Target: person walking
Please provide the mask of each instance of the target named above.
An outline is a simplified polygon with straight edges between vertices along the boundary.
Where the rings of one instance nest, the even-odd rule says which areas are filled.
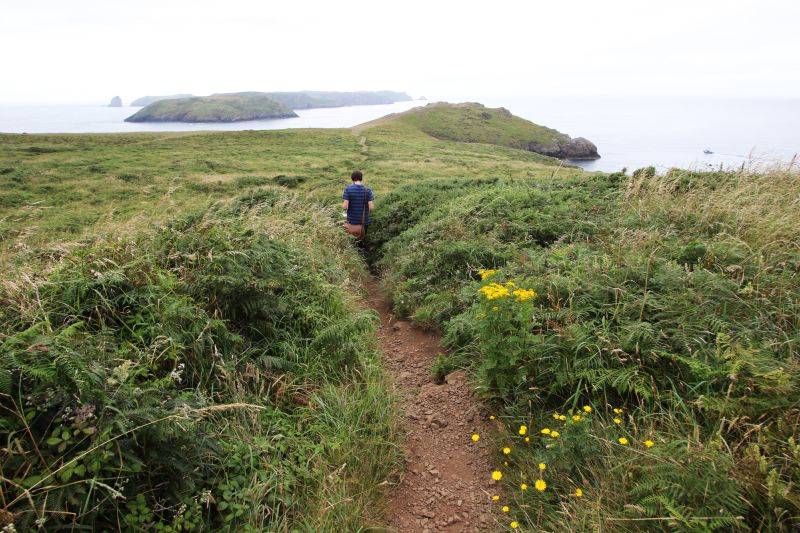
[[[366,236],[368,227],[371,222],[370,217],[370,212],[374,207],[374,198],[372,190],[363,183],[363,173],[359,170],[355,170],[351,175],[352,184],[345,188],[343,194],[343,202],[342,206],[346,213],[346,222],[344,227],[347,232],[355,236],[361,247]]]

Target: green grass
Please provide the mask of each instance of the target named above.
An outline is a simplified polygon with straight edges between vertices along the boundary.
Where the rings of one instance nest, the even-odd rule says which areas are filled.
[[[544,145],[557,145],[569,140],[568,136],[553,129],[538,125],[514,115],[502,108],[494,109],[485,107],[479,104],[458,104],[434,103],[422,108],[414,109],[389,118],[379,119],[378,123],[388,121],[408,124],[438,139],[463,142],[493,144],[512,148],[527,149],[533,143]]]
[[[98,530],[221,531],[271,531],[299,528],[314,531],[355,530],[381,521],[378,488],[397,462],[395,407],[373,346],[375,314],[356,310],[350,287],[361,277],[360,261],[326,208],[302,205],[281,190],[266,189],[202,211],[185,214],[157,230],[97,243],[62,256],[57,263],[30,270],[27,285],[7,276],[1,285],[0,422],[6,447],[2,454],[4,511],[12,514],[18,530],[34,529],[37,519],[54,531],[73,522]]]
[[[374,257],[397,312],[442,329],[452,356],[437,363],[442,373],[462,366],[475,373],[481,392],[510,430],[496,440],[497,447],[510,446],[507,494],[513,517],[534,530],[793,530],[800,522],[799,470],[797,466],[800,382],[800,226],[795,199],[800,189],[798,172],[777,170],[761,174],[672,172],[660,177],[642,171],[633,177],[596,175],[557,180],[475,182],[471,180],[423,183],[399,188],[384,199],[390,205],[374,217]],[[490,283],[536,291],[534,302],[518,302],[512,295],[489,300],[478,291]],[[518,490],[519,476],[538,477],[539,462],[545,463],[546,492]],[[479,268],[500,270],[484,281],[478,276]],[[516,431],[523,424],[530,428],[528,444]],[[555,440],[539,432],[544,427],[561,433]]]
[[[5,135],[0,138],[0,262],[5,270],[0,297],[3,442],[13,443],[18,453],[2,453],[4,508],[21,528],[34,528],[37,518],[53,529],[73,521],[96,529],[225,530],[355,531],[380,524],[381,500],[378,490],[398,460],[395,407],[374,349],[374,316],[359,311],[355,299],[366,269],[340,228],[339,198],[353,168],[363,168],[380,201],[387,191],[424,175],[438,183],[478,172],[514,180],[579,172],[554,166],[558,162],[517,150],[440,142],[416,130],[388,126],[346,130],[110,135]]]
[[[308,177],[294,189],[306,198],[328,205],[337,203],[353,169],[363,168],[368,183],[379,196],[399,185],[420,179],[445,179],[478,175],[522,180],[554,173],[557,161],[532,153],[477,144],[463,144],[438,141],[418,131],[398,124],[359,130],[296,130],[255,132],[77,135],[0,135],[0,260],[29,261],[32,255],[60,253],[63,249],[78,246],[83,237],[104,234],[116,235],[146,228],[186,210],[200,208],[215,200],[229,198],[254,187],[253,183],[275,183],[276,176]],[[559,177],[580,174],[575,168],[560,168]]]
[[[513,517],[531,530],[687,531],[796,530],[800,514],[798,454],[800,252],[797,172],[737,173],[589,174],[534,153],[470,138],[437,138],[403,115],[350,129],[222,133],[0,136],[0,324],[3,395],[3,506],[30,525],[44,506],[49,527],[76,514],[84,524],[114,528],[103,520],[162,529],[357,531],[380,523],[379,485],[397,460],[395,414],[373,343],[373,318],[354,301],[366,268],[340,230],[339,197],[354,168],[362,169],[377,199],[369,260],[380,272],[396,312],[441,330],[451,355],[437,359],[436,373],[467,367],[480,384],[479,391],[508,430],[493,437],[498,448],[511,445],[505,497]],[[510,297],[489,301],[478,290],[491,282],[509,282],[538,294],[524,303]],[[518,490],[522,474],[533,483],[544,461],[547,491]],[[474,119],[467,108],[462,118],[443,116],[438,126],[451,132]],[[481,281],[479,268],[497,268],[499,273]],[[539,433],[544,426],[560,432],[557,440]],[[529,427],[527,444],[518,432],[521,423]],[[88,404],[98,419],[85,424]],[[183,362],[182,382],[171,377]]]

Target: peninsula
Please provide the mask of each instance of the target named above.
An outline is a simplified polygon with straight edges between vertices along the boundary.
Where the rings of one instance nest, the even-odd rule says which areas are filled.
[[[589,160],[601,158],[594,143],[582,137],[573,138],[554,129],[539,125],[514,115],[504,108],[488,108],[478,103],[461,103],[455,104],[440,102],[416,108],[401,113],[393,114],[373,122],[378,123],[395,122],[409,125],[437,139],[462,142],[490,144],[525,150],[560,159],[581,160]]]

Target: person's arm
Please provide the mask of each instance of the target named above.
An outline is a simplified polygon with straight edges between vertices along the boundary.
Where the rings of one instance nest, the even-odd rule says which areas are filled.
[[[368,189],[368,208],[371,212],[373,210],[375,205],[374,200],[374,196],[371,189]]]
[[[369,201],[368,203],[368,207],[370,211],[374,209],[374,205],[375,205],[374,201]]]
[[[347,211],[349,206],[349,197],[348,192],[346,187],[345,190],[343,194],[343,201],[342,206],[343,210]]]

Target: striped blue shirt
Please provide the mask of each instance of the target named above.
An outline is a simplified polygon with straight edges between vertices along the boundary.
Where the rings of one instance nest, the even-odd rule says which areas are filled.
[[[365,207],[365,192],[366,190],[367,201],[374,201],[374,197],[371,189],[362,184],[352,184],[345,188],[342,199],[349,201],[347,213],[347,222],[351,224],[362,224],[363,211]],[[367,206],[366,211],[366,225],[370,224],[369,208]]]

